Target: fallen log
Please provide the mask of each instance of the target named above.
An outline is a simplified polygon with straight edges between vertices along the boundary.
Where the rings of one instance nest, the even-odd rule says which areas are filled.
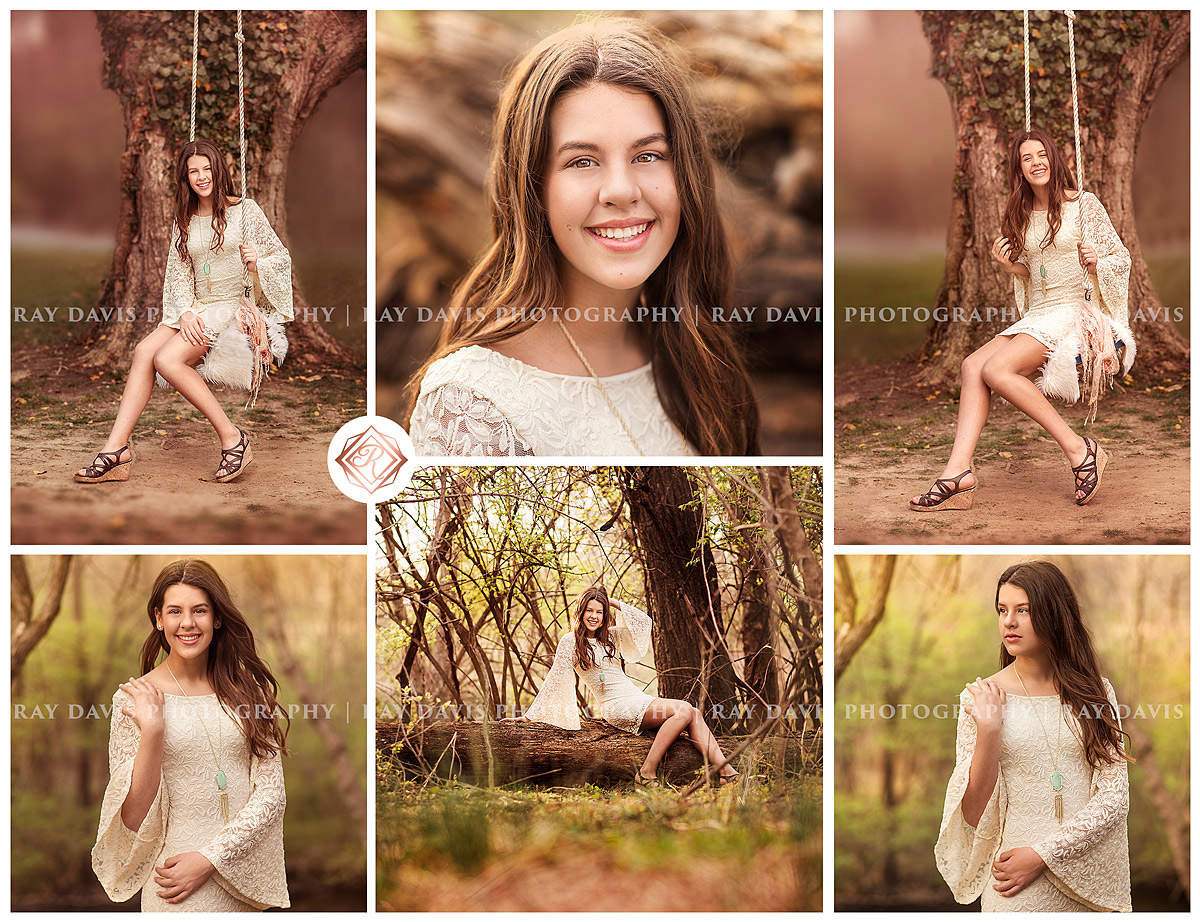
[[[631,781],[652,745],[653,734],[648,732],[636,735],[620,731],[601,720],[583,718],[581,730],[571,731],[536,722],[489,723],[486,742],[482,722],[438,720],[418,721],[409,727],[395,720],[376,722],[376,757],[393,759],[404,771],[418,776],[432,772],[442,778],[457,777],[477,785],[488,782],[488,750],[490,746],[494,782],[500,784],[518,781],[547,786],[591,784],[609,786]],[[821,759],[821,732],[808,730],[801,736],[777,736],[763,740],[760,756],[775,769],[794,772],[819,770]],[[676,782],[692,779],[703,767],[699,753],[684,735],[670,746],[660,766],[659,777]],[[729,736],[718,739],[724,753],[733,752],[745,737]]]

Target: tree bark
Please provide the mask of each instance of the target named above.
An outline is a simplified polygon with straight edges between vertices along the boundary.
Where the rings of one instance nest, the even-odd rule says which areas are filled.
[[[123,314],[96,322],[86,343],[85,362],[95,365],[125,364],[133,347],[161,318],[163,279],[173,220],[175,154],[189,136],[192,18],[187,13],[159,11],[97,11],[104,56],[104,84],[119,94],[127,140],[120,166],[122,196],[113,261],[98,299],[98,307],[137,312],[132,322]],[[288,238],[285,197],[287,168],[291,150],[304,124],[326,92],[366,64],[366,13],[358,12],[310,11],[273,11],[244,14],[246,80],[247,188],[286,247]],[[214,141],[226,156],[237,191],[241,187],[238,160],[236,17],[232,11],[201,12],[196,136]],[[289,361],[308,366],[347,360],[348,354],[317,321],[298,318],[289,327]],[[308,304],[293,277],[293,297],[297,309]]]
[[[1006,159],[1010,137],[1024,128],[1023,60],[1021,14],[1013,12],[971,11],[928,11],[920,14],[933,54],[933,75],[945,84],[952,106],[957,145],[945,267],[935,306],[965,312],[957,321],[950,312],[930,323],[920,355],[919,383],[932,386],[957,384],[962,360],[1016,319],[1012,282],[989,255],[992,241],[998,237],[1007,194]],[[1098,195],[1131,257],[1129,307],[1141,367],[1169,373],[1187,368],[1191,348],[1172,322],[1166,322],[1140,246],[1133,206],[1133,171],[1140,129],[1165,78],[1189,51],[1189,11],[1137,12],[1082,12],[1077,15],[1075,33],[1085,189]],[[1046,129],[1062,149],[1075,173],[1074,144],[1065,17],[1057,13],[1031,13],[1031,126]]]
[[[654,625],[652,636],[660,697],[684,699],[702,707],[709,725],[727,732],[738,723],[731,715],[736,705],[736,678],[723,636],[715,560],[706,538],[700,504],[686,472],[680,467],[625,468],[621,473],[621,486],[630,510],[634,536],[643,567],[648,606]]]
[[[1190,903],[1190,823],[1188,806],[1171,792],[1155,754],[1151,738],[1136,719],[1125,722],[1132,746],[1143,774],[1145,789],[1162,823],[1173,867],[1178,877],[1179,882]]]
[[[10,688],[18,681],[24,663],[37,644],[45,635],[59,613],[66,584],[71,569],[72,557],[67,555],[57,557],[47,583],[47,594],[35,613],[35,601],[24,557],[13,555],[10,562],[11,584],[11,597],[10,601],[11,623]]]
[[[654,736],[649,733],[634,735],[619,730],[599,720],[583,718],[581,731],[564,730],[547,724],[515,722],[490,723],[488,730],[493,757],[491,766],[495,783],[527,781],[542,785],[578,785],[586,783],[608,786],[631,782],[650,749]],[[424,720],[407,730],[402,722],[377,720],[376,739],[377,752],[423,774],[434,771],[441,777],[458,776],[478,785],[490,776],[482,723],[457,720]],[[703,769],[703,760],[685,736],[673,741],[660,765],[659,776],[670,781],[685,778]],[[820,745],[809,745],[820,733],[811,733],[802,738],[787,737],[784,767],[795,772],[814,765],[813,760],[819,757]],[[737,737],[721,737],[718,741],[724,752],[731,753],[742,741]]]

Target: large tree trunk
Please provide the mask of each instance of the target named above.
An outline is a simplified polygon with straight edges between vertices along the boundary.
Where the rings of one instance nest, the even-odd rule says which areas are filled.
[[[47,582],[47,594],[35,611],[34,593],[30,583],[25,558],[19,555],[10,557],[11,584],[10,613],[11,622],[10,688],[16,685],[25,661],[36,646],[46,634],[59,613],[66,584],[71,568],[72,557],[68,555],[55,558],[54,565]]]
[[[525,780],[540,785],[575,785],[587,783],[606,786],[630,782],[647,755],[653,740],[653,733],[628,734],[600,720],[584,718],[581,730],[571,731],[539,723],[489,723],[487,740],[492,752],[490,772],[494,784]],[[482,723],[468,721],[431,719],[418,721],[410,728],[398,721],[377,721],[376,749],[421,774],[433,772],[442,777],[454,775],[477,784],[489,779],[489,767]],[[703,769],[703,760],[685,736],[670,745],[659,769],[659,776],[674,781],[685,779]],[[810,732],[801,737],[786,737],[783,766],[792,772],[819,765],[820,733]],[[718,740],[726,755],[736,750],[744,738],[723,737]]]
[[[127,142],[120,164],[122,200],[112,265],[99,296],[98,307],[136,311],[136,320],[112,319],[98,321],[87,344],[86,361],[97,365],[125,364],[134,345],[160,320],[164,274],[173,216],[174,186],[173,168],[176,151],[188,140],[191,73],[192,17],[189,13],[160,11],[97,11],[104,56],[104,83],[120,96]],[[366,16],[364,12],[273,11],[244,13],[247,158],[247,188],[284,244],[289,244],[285,199],[287,167],[293,145],[323,94],[366,64]],[[233,11],[201,12],[196,136],[211,140],[225,153],[234,177],[235,189],[240,191],[237,100],[236,16]],[[300,313],[289,329],[289,360],[305,365],[341,361],[349,356],[315,319],[301,319]],[[298,310],[308,304],[293,279],[293,296]]]
[[[934,11],[920,14],[933,54],[933,75],[945,84],[952,105],[957,145],[945,268],[935,307],[963,310],[971,322],[955,321],[952,312],[930,323],[921,354],[920,382],[927,385],[957,384],[961,360],[1009,324],[1015,310],[1011,281],[990,256],[990,244],[998,235],[1007,195],[1006,156],[1011,136],[1024,128],[1022,24],[1020,12]],[[1133,206],[1133,172],[1139,132],[1164,79],[1189,50],[1190,12],[1182,11],[1151,12],[1079,12],[1075,29],[1085,189],[1098,195],[1131,256],[1130,313],[1141,366],[1171,372],[1187,368],[1190,346],[1172,323],[1166,323],[1140,247]],[[1057,13],[1031,13],[1031,126],[1045,129],[1061,145],[1074,173],[1074,147],[1065,16]]]
[[[622,469],[621,485],[630,510],[636,544],[643,567],[649,612],[656,626],[652,634],[659,696],[687,700],[702,707],[709,724],[726,732],[736,726],[736,678],[723,635],[719,589],[716,578],[716,565],[706,538],[701,508],[686,472],[680,467],[666,466]]]

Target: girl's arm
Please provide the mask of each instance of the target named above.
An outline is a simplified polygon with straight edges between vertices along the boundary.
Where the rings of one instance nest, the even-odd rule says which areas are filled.
[[[137,709],[132,691],[141,680],[132,681],[118,689],[113,698],[109,746],[110,779],[104,794],[96,842],[91,853],[93,870],[108,896],[115,902],[123,902],[139,891],[150,878],[164,840],[170,805],[161,784],[162,733],[153,743],[154,730],[149,728],[145,740],[134,716]],[[138,692],[145,702],[146,693],[139,688]],[[149,804],[143,800],[150,791]]]
[[[1083,240],[1096,250],[1096,266],[1091,270],[1095,276],[1101,306],[1119,326],[1118,333],[1124,338],[1128,335],[1127,346],[1132,339],[1129,329],[1128,296],[1131,261],[1130,256],[1099,199],[1091,193],[1085,193],[1080,205]]]
[[[133,766],[130,788],[121,807],[121,820],[127,828],[135,832],[140,828],[157,798],[160,785],[165,720],[164,715],[165,696],[159,689],[144,679],[132,679],[119,687],[132,697],[132,703],[120,705],[122,714],[133,719],[139,730],[139,739]]]
[[[991,247],[991,254],[1005,272],[1012,275],[1025,279],[1031,278],[1030,270],[1022,261],[1013,262],[1009,257],[1011,245],[1007,237],[1001,236],[994,240]]]
[[[409,427],[415,450],[420,454],[428,456],[483,457],[532,456],[534,452],[524,443],[509,420],[490,399],[478,393],[470,386],[454,383],[446,383],[422,392],[414,408]]]
[[[652,625],[650,617],[642,610],[627,602],[623,603],[610,598],[610,605],[614,608],[618,636],[622,653],[626,660],[636,661],[644,656],[650,645]]]
[[[575,699],[575,674],[574,670],[575,636],[573,632],[567,632],[559,641],[552,666],[537,696],[525,713],[525,718],[571,730],[579,730],[581,725]]]
[[[981,817],[992,797],[999,774],[999,757],[1003,710],[1006,694],[994,681],[982,679],[966,687],[973,692],[972,699],[966,706],[966,710],[974,722],[976,733],[968,784],[962,799],[962,812],[964,820],[972,827],[978,826]]]
[[[260,207],[253,200],[247,199],[242,204],[243,209],[242,222],[245,242],[252,246],[256,255],[256,273],[249,275],[254,288],[256,302],[263,313],[275,313],[281,320],[288,321],[294,319],[292,284],[292,268],[290,254],[271,227]]]
[[[190,310],[196,318],[201,314],[196,304],[195,275],[191,259],[181,257],[178,251],[178,244],[180,235],[178,225],[172,223],[171,242],[168,250],[164,281],[162,312],[162,322],[169,324],[177,324]]]

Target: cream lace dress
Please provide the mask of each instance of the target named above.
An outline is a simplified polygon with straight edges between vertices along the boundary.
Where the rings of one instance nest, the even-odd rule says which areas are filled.
[[[1098,258],[1093,302],[1111,328],[1110,337],[1126,344],[1120,375],[1127,374],[1137,353],[1129,323],[1128,303],[1129,253],[1120,240],[1101,202],[1091,193],[1086,192],[1077,200],[1063,203],[1061,225],[1051,246],[1042,249],[1042,242],[1048,234],[1048,212],[1032,211],[1019,263],[1030,270],[1030,278],[1013,276],[1014,290],[1020,320],[1003,330],[1000,335],[1028,334],[1047,347],[1047,359],[1036,382],[1045,395],[1073,403],[1081,399],[1076,357],[1082,354],[1081,314],[1085,304],[1082,281],[1084,271],[1080,265],[1077,251],[1082,213],[1083,238],[1096,248]],[[1046,294],[1042,292],[1042,269],[1045,268]]]
[[[140,733],[134,720],[120,711],[134,699],[121,689],[114,694],[109,747],[110,780],[105,792],[96,844],[92,851],[92,868],[112,901],[124,902],[140,889],[142,911],[182,912],[249,911],[290,906],[284,867],[283,820],[286,802],[281,756],[254,758],[239,727],[213,696],[165,696],[165,733],[159,791],[138,832],[129,831],[120,818],[121,808],[130,789]],[[156,867],[169,857],[196,850],[212,862],[217,872],[197,891],[179,903],[167,903],[155,894],[162,889],[153,879]],[[223,826],[215,779],[216,769],[205,728],[217,746],[219,725],[229,801],[229,823]]]
[[[182,314],[189,309],[202,319],[212,346],[196,369],[206,381],[250,390],[254,361],[251,348],[239,328],[236,313],[243,291],[243,267],[239,249],[244,229],[245,241],[253,245],[257,253],[257,274],[250,274],[256,307],[267,322],[268,336],[276,363],[282,362],[288,346],[282,324],[294,318],[290,255],[269,224],[260,207],[249,198],[227,208],[222,247],[212,251],[214,236],[211,216],[192,216],[188,230],[188,259],[182,259],[178,252],[179,228],[174,226],[164,279],[162,326],[178,329]],[[159,385],[168,386],[160,376]]]
[[[935,851],[937,865],[958,903],[969,903],[982,895],[982,911],[1131,911],[1127,826],[1128,800],[1128,764],[1122,761],[1091,769],[1076,734],[1078,725],[1074,717],[1064,717],[1058,696],[1026,697],[1010,694],[1006,697],[997,784],[976,828],[966,824],[960,805],[967,786],[976,737],[975,720],[960,709],[956,746],[956,764],[948,787],[941,828]],[[1042,875],[1013,897],[1003,897],[993,887],[991,864],[1002,852],[1019,847],[1032,847],[1048,866]],[[1061,730],[1061,750],[1057,760],[1063,783],[1064,820],[1060,826],[1055,816],[1047,735],[1057,749]],[[1112,686],[1103,681],[1110,703],[1117,706]],[[959,706],[973,700],[972,693],[964,688]]]
[[[559,640],[552,666],[537,696],[525,713],[529,719],[571,730],[579,730],[581,725],[575,699],[575,672],[579,675],[599,701],[603,719],[618,729],[635,734],[639,732],[645,711],[655,699],[638,689],[624,672],[619,657],[609,657],[597,641],[591,640],[594,665],[584,671],[576,662],[576,638],[572,630]],[[644,655],[650,644],[651,621],[648,615],[632,605],[622,602],[620,610],[615,612],[616,630],[620,655],[633,662]]]
[[[481,346],[466,346],[435,362],[424,376],[410,423],[410,432],[416,452],[425,456],[637,456],[666,456],[691,455],[695,453],[668,417],[660,401],[650,364],[626,373],[601,378],[603,391],[590,376],[571,376],[548,372]],[[605,398],[604,391],[620,411],[620,420]],[[636,446],[625,432],[622,419],[636,440]]]

